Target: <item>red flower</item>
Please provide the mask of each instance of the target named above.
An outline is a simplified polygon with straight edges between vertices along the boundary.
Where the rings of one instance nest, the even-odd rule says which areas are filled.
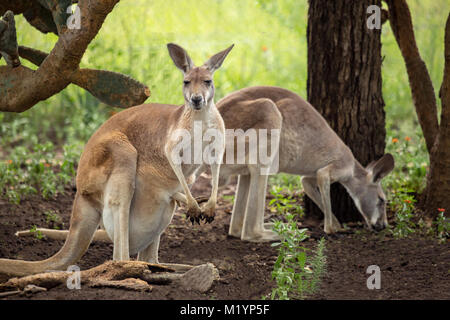
[[[393,143],[397,143],[399,140],[397,138],[393,138],[392,141]]]
[[[445,209],[443,208],[438,208],[438,211],[441,212],[445,212]]]

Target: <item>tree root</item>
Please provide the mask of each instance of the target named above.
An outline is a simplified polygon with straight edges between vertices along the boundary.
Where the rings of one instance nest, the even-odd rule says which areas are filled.
[[[217,269],[210,263],[194,267],[185,273],[175,273],[173,268],[167,267],[163,265],[149,263],[138,261],[108,261],[101,265],[87,270],[81,271],[79,275],[79,282],[80,286],[87,286],[93,288],[113,288],[144,292],[148,292],[152,290],[151,284],[160,285],[172,284],[179,285],[185,289],[205,292],[210,289],[214,281],[219,279],[219,275]],[[69,285],[76,281],[76,276],[74,272],[59,271],[55,271],[17,278],[13,278],[0,285],[0,298],[17,294],[28,294],[48,290],[60,285]]]

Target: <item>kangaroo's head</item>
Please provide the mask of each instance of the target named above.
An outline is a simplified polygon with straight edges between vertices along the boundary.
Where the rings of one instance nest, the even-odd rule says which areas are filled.
[[[213,77],[214,72],[219,68],[234,45],[231,46],[227,49],[218,53],[210,58],[203,66],[197,67],[195,66],[186,51],[178,45],[170,43],[168,46],[169,53],[175,65],[182,71],[184,76],[183,93],[186,106],[190,106],[193,110],[198,111],[213,102],[215,90],[214,88]]]
[[[395,165],[393,156],[390,154],[385,154],[382,158],[369,164],[365,169],[365,174],[363,174],[354,193],[355,203],[367,223],[368,227],[380,231],[388,225],[386,213],[386,197],[383,191],[381,184],[382,179],[392,171]]]

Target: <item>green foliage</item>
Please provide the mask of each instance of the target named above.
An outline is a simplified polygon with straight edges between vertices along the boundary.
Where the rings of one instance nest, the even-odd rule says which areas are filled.
[[[326,261],[325,252],[325,243],[324,238],[320,240],[316,249],[311,256],[308,254],[309,250],[300,244],[309,237],[306,233],[307,229],[298,229],[294,214],[286,214],[287,222],[277,221],[274,222],[274,229],[281,238],[281,242],[272,244],[279,247],[278,257],[275,263],[272,278],[276,280],[277,286],[272,290],[271,299],[289,300],[290,299],[304,299],[307,295],[315,292],[321,279],[325,272]]]
[[[412,221],[413,215],[411,212],[397,212],[396,215],[396,222],[395,226],[392,231],[394,237],[399,238],[403,238],[415,232],[416,224]]]
[[[386,147],[386,152],[389,152],[395,156],[395,168],[383,181],[383,185],[389,189],[391,194],[395,194],[396,191],[406,189],[410,192],[421,193],[425,187],[427,170],[429,166],[429,160],[424,140],[420,132],[416,132],[412,137],[408,136],[392,136],[388,135],[388,141]]]
[[[296,199],[293,199],[292,196],[293,195],[285,194],[282,186],[276,185],[272,185],[270,191],[271,194],[274,198],[269,201],[269,207],[272,211],[277,212],[280,214],[285,214],[289,212],[292,213],[298,214],[299,216],[303,216],[303,209],[300,205],[296,204]]]
[[[298,192],[303,189],[301,182],[301,177],[297,175],[293,175],[282,173],[279,174],[270,176],[269,179],[269,185],[278,186],[282,186],[285,191],[290,194],[292,194]]]
[[[44,238],[44,236],[40,230],[37,230],[37,226],[35,225],[33,225],[30,230],[30,231],[34,236],[36,239],[40,240]]]
[[[385,109],[387,115],[386,120],[388,129],[397,133],[397,135],[407,135],[412,136],[414,131],[418,128],[418,123],[417,116],[415,112],[404,61],[388,22],[382,27],[382,44],[383,64],[382,68],[383,88],[383,98],[386,105]],[[408,5],[411,11],[416,41],[422,57],[428,69],[436,94],[438,104],[441,104],[438,95],[439,90],[443,78],[444,60],[444,38],[445,24],[450,8],[450,2],[446,0],[425,1],[415,0],[409,0]],[[386,7],[384,1],[382,6]]]
[[[51,225],[52,228],[55,229],[59,230],[64,228],[64,224],[60,215],[56,211],[52,210],[49,210],[44,212],[44,215],[46,219],[46,223]]]
[[[413,221],[414,204],[416,201],[413,195],[408,194],[406,189],[400,188],[397,192],[392,198],[390,204],[392,211],[396,213],[395,220],[395,226],[391,230],[392,234],[397,238],[403,238],[415,232],[416,226]]]
[[[70,146],[64,147],[61,161],[56,154],[54,146],[50,141],[44,144],[37,143],[35,139],[35,143],[29,148],[19,146],[11,150],[8,160],[0,162],[0,195],[13,203],[19,204],[22,198],[34,193],[38,193],[45,199],[51,198],[64,191],[64,187],[73,179],[75,172],[75,166],[78,160],[78,156],[79,152],[75,152],[76,146]]]
[[[445,211],[440,211],[436,219],[433,224],[436,229],[436,235],[440,242],[445,243],[447,243],[446,242],[450,235],[450,223],[449,219],[445,217],[444,212]]]
[[[226,201],[232,204],[234,203],[235,197],[234,195],[223,195],[222,198]]]

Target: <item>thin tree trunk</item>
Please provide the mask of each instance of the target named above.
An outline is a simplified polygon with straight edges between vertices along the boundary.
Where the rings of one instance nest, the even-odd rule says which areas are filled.
[[[436,140],[439,128],[438,122],[437,107],[434,88],[427,68],[421,57],[415,40],[411,16],[407,3],[403,0],[386,0],[389,7],[389,18],[392,29],[402,54],[405,62],[412,95],[418,118],[420,124],[425,138],[427,148],[430,153]]]
[[[381,59],[381,30],[373,29],[368,29],[366,23],[368,16],[366,12],[368,7],[375,4],[381,7],[381,0],[363,0],[359,1],[349,0],[332,1],[326,0],[309,0],[309,7],[307,35],[308,39],[308,77],[307,86],[308,100],[325,118],[342,139],[351,149],[358,160],[364,165],[379,158],[384,154],[385,144],[385,121],[384,102],[382,96]],[[333,185],[331,193],[333,212],[341,222],[356,221],[362,220],[361,216],[345,189],[339,185]],[[314,205],[310,199],[305,199],[307,213],[322,216],[320,210]]]
[[[447,217],[450,211],[450,13],[446,22],[445,38],[445,59],[444,76],[440,92],[440,96],[442,103],[442,108],[441,119],[438,136],[436,140],[435,147],[430,157],[430,172],[428,177],[426,202],[425,205],[430,217],[433,218],[437,215],[439,208],[445,210]]]
[[[429,218],[435,218],[439,209],[445,209],[447,216],[450,209],[450,21],[450,14],[446,24],[445,39],[445,58],[444,77],[440,92],[442,107],[441,121],[438,125],[437,105],[433,85],[425,64],[421,58],[417,47],[409,8],[405,0],[386,0],[389,8],[389,20],[406,65],[413,100],[418,117],[426,142],[430,158],[430,170],[427,177],[427,186],[424,192],[423,206]]]

